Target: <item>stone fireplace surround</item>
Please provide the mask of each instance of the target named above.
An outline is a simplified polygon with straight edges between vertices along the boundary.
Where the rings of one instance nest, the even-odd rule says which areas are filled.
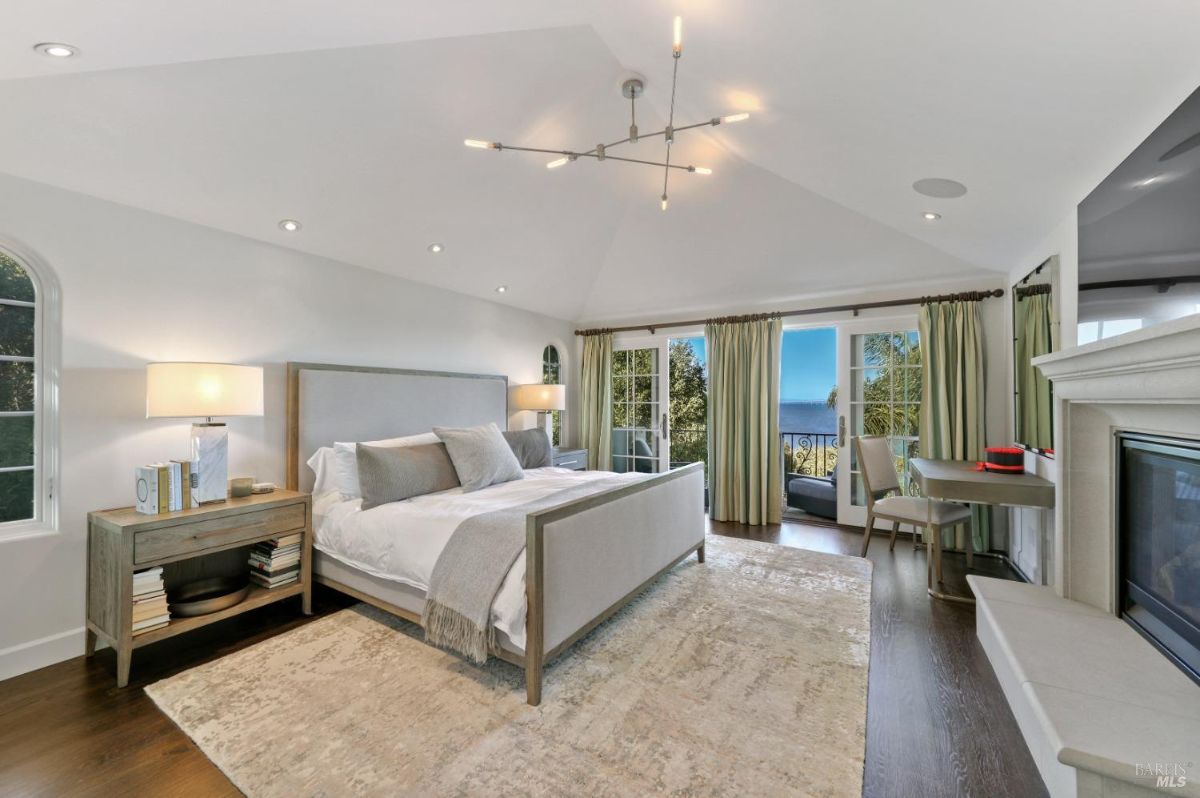
[[[977,633],[1052,796],[1200,796],[1200,688],[1117,615],[1116,490],[1116,431],[1130,431],[1200,439],[1200,313],[1131,333],[1037,358],[1034,362],[1053,383],[1058,474],[1053,588],[970,576],[977,599]]]

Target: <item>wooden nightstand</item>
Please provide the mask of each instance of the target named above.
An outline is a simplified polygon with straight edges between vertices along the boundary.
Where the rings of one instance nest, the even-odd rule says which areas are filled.
[[[580,471],[587,470],[587,449],[572,449],[554,448],[552,454],[552,461],[554,466],[563,468],[567,468]]]
[[[311,500],[308,494],[278,489],[273,492],[166,514],[146,515],[129,508],[89,512],[86,655],[93,655],[98,637],[112,646],[117,654],[117,686],[128,684],[132,650],[300,594],[304,613],[311,614]],[[271,589],[252,584],[247,597],[237,605],[207,615],[173,619],[165,626],[137,636],[132,635],[132,593],[134,572],[161,565],[166,589],[204,577],[249,575],[248,552],[254,543],[297,532],[302,533],[299,581]]]

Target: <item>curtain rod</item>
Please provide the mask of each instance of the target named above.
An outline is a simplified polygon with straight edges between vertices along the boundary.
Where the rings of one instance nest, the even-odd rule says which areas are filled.
[[[977,301],[991,297],[1000,297],[1004,295],[1003,288],[984,291],[977,291],[940,295],[803,309],[769,313],[750,314],[745,316],[732,316],[704,319],[624,326],[618,327],[575,330],[577,336],[589,336],[610,333],[647,330],[652,334],[660,329],[705,325],[711,322],[720,323],[755,320],[773,317],[790,317],[848,311],[852,311],[856,315],[862,310],[891,307],[928,304],[936,302],[961,301]]]
[[[1183,275],[1172,277],[1127,279],[1085,283],[1080,284],[1078,290],[1082,291],[1112,288],[1133,287],[1144,287],[1153,286],[1158,288],[1160,293],[1164,293],[1176,284],[1185,283],[1195,283],[1200,282],[1200,275]]]
[[[1018,286],[1014,288],[1014,293],[1017,298],[1020,299],[1030,296],[1041,294],[1050,294],[1053,286],[1049,283],[1035,283],[1033,284]]]

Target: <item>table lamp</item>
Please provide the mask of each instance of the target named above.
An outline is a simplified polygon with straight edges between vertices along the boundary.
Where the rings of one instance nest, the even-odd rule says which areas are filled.
[[[551,412],[557,410],[565,410],[565,386],[557,384],[530,384],[517,386],[514,391],[513,400],[515,409],[534,411],[538,411],[538,423],[545,431],[549,439],[553,442]]]
[[[223,422],[213,421],[214,417],[263,415],[263,369],[259,367],[215,363],[174,362],[147,364],[147,418],[202,417],[205,421],[192,424],[190,456],[194,464],[193,496],[202,504],[226,500],[228,472],[228,430]]]

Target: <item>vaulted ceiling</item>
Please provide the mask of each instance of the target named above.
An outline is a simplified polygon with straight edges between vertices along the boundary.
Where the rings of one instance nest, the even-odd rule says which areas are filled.
[[[1200,7],[1190,0],[1159,0],[1151,12],[1126,0],[963,2],[731,0],[381,3],[376,0],[209,0],[203,3],[162,3],[155,0],[9,0],[0,36],[0,171],[574,321],[613,320],[657,312],[779,305],[800,296],[1006,273],[1200,82]],[[670,20],[677,12],[685,17],[676,120],[688,122],[747,109],[750,121],[680,134],[673,159],[713,168],[713,176],[673,175],[670,210],[660,212],[661,172],[637,165],[581,161],[548,172],[544,156],[465,149],[464,137],[576,150],[625,136],[629,111],[618,85],[632,71],[647,78],[638,121],[643,131],[663,125],[670,91]],[[939,201],[915,194],[910,184],[923,177],[952,177],[970,188],[963,198]],[[67,41],[82,52],[59,61],[32,53],[33,43]],[[661,139],[629,146],[631,157],[660,160]],[[276,227],[281,218],[299,219],[304,228],[289,235]],[[943,215],[935,224],[921,218],[926,209]]]

